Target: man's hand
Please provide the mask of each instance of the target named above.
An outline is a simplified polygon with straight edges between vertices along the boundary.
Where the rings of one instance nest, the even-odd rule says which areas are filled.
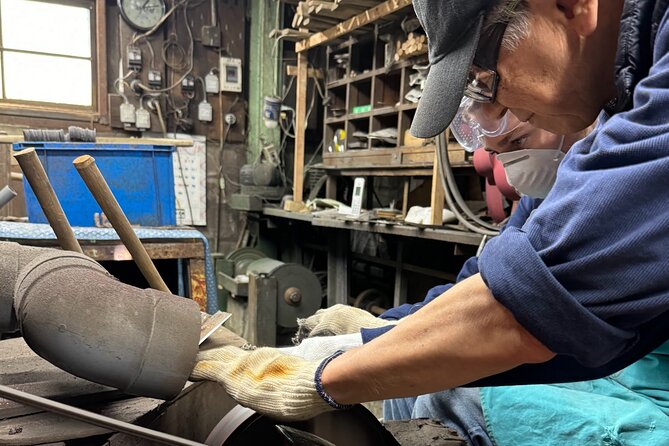
[[[395,321],[390,321],[378,318],[364,310],[346,305],[338,304],[329,308],[319,310],[313,315],[305,319],[298,319],[298,330],[293,340],[294,344],[299,344],[303,340],[307,338],[319,336],[331,336],[358,333],[361,328],[376,328],[398,323]]]
[[[191,375],[192,380],[209,380],[221,383],[230,396],[242,405],[273,418],[289,421],[305,420],[325,412],[334,410],[336,405],[329,405],[316,389],[316,373],[323,360],[309,361],[296,356],[287,355],[274,348],[261,348],[251,351],[246,351],[237,347],[227,346],[202,352],[198,356],[198,361]]]

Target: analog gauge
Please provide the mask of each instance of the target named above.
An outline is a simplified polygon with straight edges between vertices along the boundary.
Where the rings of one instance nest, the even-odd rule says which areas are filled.
[[[146,31],[151,29],[158,24],[165,13],[166,8],[164,0],[118,0],[118,4],[123,18],[128,24],[137,29]]]

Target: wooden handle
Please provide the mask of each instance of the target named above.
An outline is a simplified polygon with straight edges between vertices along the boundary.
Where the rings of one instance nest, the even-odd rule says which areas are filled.
[[[149,255],[134,231],[103,176],[96,164],[94,158],[89,155],[83,155],[73,161],[74,166],[124,244],[149,284],[154,289],[171,293],[169,289],[158,272]]]
[[[58,241],[63,249],[76,252],[83,253],[82,249],[77,240],[51,184],[34,148],[29,148],[13,154],[19,164],[39,203],[48,221],[55,233]]]

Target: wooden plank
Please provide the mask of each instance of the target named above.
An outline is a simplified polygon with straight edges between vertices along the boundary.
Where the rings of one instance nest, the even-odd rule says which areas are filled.
[[[296,137],[295,144],[294,162],[293,193],[293,200],[299,203],[303,201],[304,162],[307,100],[308,62],[306,53],[300,53],[297,55],[298,65],[297,81],[296,90],[296,120],[295,133]]]
[[[204,247],[201,241],[189,242],[143,243],[151,259],[155,260],[166,259],[200,259],[204,258]],[[122,243],[108,244],[94,243],[86,244],[84,241],[82,248],[85,254],[97,261],[114,261],[133,260],[126,247]]]
[[[86,438],[110,432],[103,428],[52,413],[39,413],[31,415],[0,421],[0,445],[35,445],[52,442]],[[133,398],[108,404],[101,407],[91,407],[87,409],[118,420],[133,423],[139,418],[163,404],[162,400],[146,398]]]
[[[323,70],[314,68],[308,68],[308,77],[310,78],[323,79],[324,77]],[[288,65],[286,68],[286,72],[287,76],[293,77],[298,75],[298,70],[296,66],[292,65]]]
[[[118,398],[119,392],[109,387],[93,383],[74,376],[60,369],[38,356],[30,349],[22,338],[0,341],[0,384],[9,386],[32,394],[62,401],[74,399],[103,399]],[[0,398],[0,419],[38,412],[39,410],[15,402]]]
[[[328,29],[318,33],[303,41],[296,44],[296,52],[302,53],[310,49],[328,42],[374,22],[388,15],[398,11],[412,4],[412,0],[388,0],[379,5],[357,15]]]

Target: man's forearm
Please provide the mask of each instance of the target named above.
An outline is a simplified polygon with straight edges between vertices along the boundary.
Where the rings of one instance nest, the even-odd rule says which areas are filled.
[[[494,299],[478,273],[458,284],[416,313],[407,318],[394,329],[362,347],[345,353],[331,362],[323,371],[322,380],[325,390],[339,403],[346,404],[423,394],[455,387],[511,369],[522,364],[548,361],[555,355],[517,323],[511,313]]]

